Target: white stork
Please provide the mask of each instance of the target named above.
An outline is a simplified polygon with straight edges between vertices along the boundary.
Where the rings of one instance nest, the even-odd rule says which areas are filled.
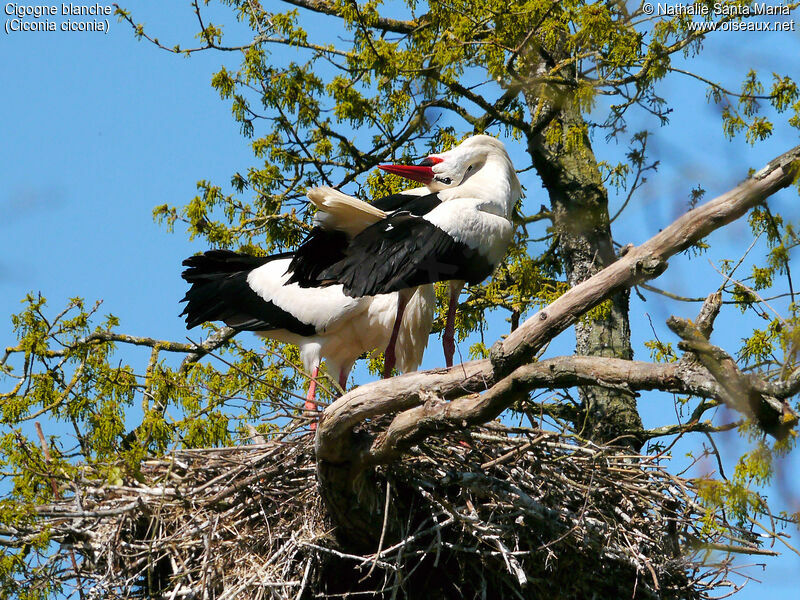
[[[357,358],[367,351],[385,348],[392,334],[399,294],[393,293],[355,298],[344,294],[340,284],[321,288],[302,288],[296,284],[288,284],[287,268],[292,259],[292,253],[263,257],[256,257],[226,250],[213,250],[183,260],[183,265],[188,267],[181,275],[191,286],[183,300],[187,303],[181,316],[185,315],[188,329],[207,321],[223,321],[229,326],[239,330],[253,331],[260,336],[298,345],[305,370],[312,375],[304,407],[306,411],[316,411],[315,395],[320,363],[324,359],[330,374],[337,378],[342,389]],[[398,354],[397,367],[403,372],[416,370],[421,361],[433,321],[435,298],[431,285],[420,287],[410,300],[398,334],[401,350]]]
[[[521,194],[521,187],[512,163],[502,142],[489,136],[476,134],[449,151],[430,155],[418,165],[380,165],[381,169],[423,183],[425,187],[417,188],[367,204],[328,188],[313,189],[307,194],[323,213],[317,220],[318,225],[297,250],[290,267],[292,281],[305,287],[341,284],[345,294],[356,298],[399,291],[396,318],[386,354],[384,377],[390,372],[404,312],[416,286],[442,281],[450,281],[450,295],[443,344],[447,367],[452,366],[455,349],[454,324],[458,298],[465,283],[476,284],[488,277],[502,260],[513,235],[512,212]]]

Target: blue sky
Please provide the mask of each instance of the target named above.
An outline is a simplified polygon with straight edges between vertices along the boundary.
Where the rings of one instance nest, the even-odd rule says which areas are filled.
[[[180,230],[171,235],[152,221],[151,208],[164,203],[181,205],[191,199],[200,178],[226,186],[231,174],[253,164],[251,151],[228,109],[209,84],[212,73],[224,63],[235,67],[237,55],[199,54],[188,59],[168,54],[134,38],[128,26],[111,19],[109,33],[0,33],[5,89],[0,97],[3,120],[0,132],[0,232],[4,251],[0,256],[0,344],[13,345],[9,318],[28,291],[42,292],[55,312],[72,296],[105,301],[101,312],[118,315],[125,333],[182,341],[188,335],[178,315],[185,286],[179,275],[182,259],[206,246],[187,240]],[[650,149],[662,165],[652,174],[614,234],[620,243],[641,243],[684,211],[690,189],[701,183],[710,198],[733,187],[747,172],[800,142],[797,132],[780,123],[773,138],[753,149],[741,140],[727,142],[722,136],[718,109],[705,103],[705,86],[685,78],[667,80],[660,91],[676,108],[666,129],[643,117],[633,117],[631,131],[644,127],[654,132]],[[754,34],[722,33],[709,40],[703,60],[691,67],[736,89],[750,66],[768,75],[774,70],[800,79],[800,32]],[[195,22],[188,2],[137,1],[135,17],[163,40],[191,45]],[[767,572],[750,571],[763,585],[750,584],[737,598],[795,598],[800,558],[789,553],[778,559],[748,561],[769,564]],[[677,293],[704,295],[719,287],[721,280],[704,258],[677,257],[657,284]],[[647,303],[632,299],[632,320],[635,343],[652,338],[648,317],[661,333],[667,315],[695,316],[698,307],[669,304],[649,294]],[[800,488],[790,475],[800,472],[800,460],[795,455],[769,494],[778,504],[797,511]],[[671,397],[645,396],[640,408],[648,427],[675,421]],[[715,343],[732,350],[755,324],[734,313],[715,334]],[[743,252],[750,240],[748,229],[740,222],[714,235],[710,241],[734,254]],[[529,173],[522,178],[532,207],[545,202],[539,182]],[[798,218],[797,196],[786,191],[776,200],[788,216]],[[620,160],[625,146],[605,145],[597,139],[597,154],[610,161]],[[424,366],[442,365],[440,342],[432,338]],[[743,450],[735,433],[720,443],[729,459]],[[571,351],[569,331],[548,350],[550,355]],[[141,365],[146,355],[127,359]],[[459,346],[466,357],[468,343]]]

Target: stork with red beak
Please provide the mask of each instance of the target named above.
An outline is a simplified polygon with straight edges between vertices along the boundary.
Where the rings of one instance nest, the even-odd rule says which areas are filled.
[[[291,253],[262,257],[255,257],[226,250],[213,250],[186,259],[182,264],[188,268],[181,275],[191,286],[183,300],[187,303],[183,311],[188,329],[207,321],[221,321],[238,330],[254,331],[260,336],[298,345],[305,370],[312,375],[304,407],[307,413],[316,412],[315,396],[321,360],[325,360],[329,372],[344,390],[349,374],[357,358],[367,351],[385,348],[394,333],[402,345],[397,364],[401,371],[415,371],[421,362],[433,320],[435,300],[433,286],[421,286],[412,297],[397,334],[395,324],[399,294],[393,293],[355,298],[344,294],[341,284],[321,288],[302,288],[296,284],[287,283],[289,276],[286,272],[292,257]]]
[[[338,284],[346,295],[355,298],[399,291],[396,316],[386,353],[384,376],[388,376],[396,360],[396,346],[404,311],[417,286],[443,281],[450,281],[450,294],[443,344],[447,367],[452,366],[455,349],[454,326],[458,298],[465,283],[476,284],[488,277],[502,260],[513,235],[512,212],[521,194],[521,186],[504,145],[497,139],[484,135],[475,135],[447,152],[430,155],[418,165],[380,165],[381,169],[424,184],[423,188],[417,188],[368,204],[327,188],[312,189],[308,195],[321,211],[315,228],[298,249],[290,266],[291,281],[306,288]]]

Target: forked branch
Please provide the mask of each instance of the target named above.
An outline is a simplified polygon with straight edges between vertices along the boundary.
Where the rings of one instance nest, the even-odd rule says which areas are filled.
[[[755,383],[758,378],[745,376],[738,368],[735,361],[727,352],[711,344],[703,333],[688,320],[672,316],[666,324],[683,340],[678,347],[693,353],[699,361],[720,385],[723,391],[720,398],[731,408],[755,420],[764,431],[779,439],[785,438],[798,422],[798,416],[786,402],[770,396],[756,388]],[[787,386],[779,391],[797,391],[800,387],[800,382],[796,377],[794,389]],[[769,388],[761,386],[762,391]]]

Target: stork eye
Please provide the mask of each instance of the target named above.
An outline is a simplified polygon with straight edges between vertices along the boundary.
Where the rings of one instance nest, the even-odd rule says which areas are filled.
[[[446,185],[448,185],[452,182],[451,178],[447,177],[442,178],[438,177],[437,176],[436,180]]]
[[[467,173],[468,173],[473,170],[474,166],[475,165],[470,165],[467,169]]]

